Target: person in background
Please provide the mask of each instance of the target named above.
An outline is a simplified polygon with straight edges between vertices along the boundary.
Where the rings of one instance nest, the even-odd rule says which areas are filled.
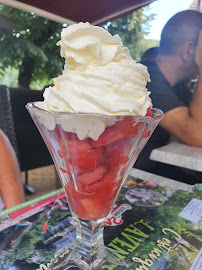
[[[0,128],[0,211],[4,209],[8,208],[20,203],[23,203],[25,200],[22,182],[21,181],[20,169],[18,163],[16,155],[12,146],[9,140]]]
[[[195,74],[195,78],[193,78],[186,82],[187,81],[183,81],[175,85],[175,92],[179,99],[184,99],[186,107],[187,106],[188,106],[191,100],[192,96],[192,95],[195,90],[197,79],[197,74]],[[159,47],[151,47],[144,52],[141,58],[141,62],[144,61],[155,61],[156,58],[158,54]]]
[[[140,62],[147,66],[152,81],[147,85],[148,90],[151,91],[152,106],[160,109],[165,113],[163,118],[140,155],[135,165],[136,168],[155,173],[163,176],[190,183],[199,181],[182,169],[153,161],[149,159],[151,151],[156,148],[160,147],[169,143],[171,137],[175,137],[179,141],[192,146],[202,147],[202,13],[191,10],[186,10],[175,14],[166,24],[162,30],[160,44],[157,56],[152,60],[144,60]],[[192,79],[196,77],[196,73],[198,76],[198,83],[194,94],[188,93],[186,88],[181,87]]]
[[[158,53],[159,47],[152,47],[148,49],[142,54],[141,61],[150,61],[155,60],[156,57]]]

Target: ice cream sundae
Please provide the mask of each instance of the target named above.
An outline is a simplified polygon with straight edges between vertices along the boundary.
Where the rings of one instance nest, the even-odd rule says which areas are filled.
[[[28,103],[27,107],[44,139],[53,159],[66,193],[75,223],[80,224],[80,219],[85,225],[78,225],[77,237],[79,246],[77,242],[77,252],[84,254],[87,259],[85,269],[98,269],[94,262],[98,263],[98,257],[94,258],[94,254],[104,254],[100,260],[101,265],[109,254],[102,241],[102,253],[98,252],[101,237],[96,240],[88,236],[90,224],[99,224],[99,229],[108,215],[123,183],[143,147],[162,116],[161,112],[156,109],[151,109],[152,105],[146,86],[150,78],[146,67],[132,59],[128,49],[124,47],[118,35],[113,36],[103,28],[86,23],[79,23],[63,29],[61,35],[61,40],[57,43],[61,48],[61,56],[65,58],[64,70],[61,75],[54,79],[54,85],[45,89],[43,102]],[[86,249],[86,243],[89,243],[90,248]],[[81,230],[79,226],[84,230],[80,236]],[[88,226],[88,233],[84,232]],[[93,225],[91,229],[95,230]]]

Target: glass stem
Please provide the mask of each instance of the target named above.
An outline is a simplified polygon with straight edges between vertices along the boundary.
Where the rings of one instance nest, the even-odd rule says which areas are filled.
[[[99,253],[103,253],[104,251],[104,246],[103,233],[105,221],[105,218],[98,220],[87,220],[79,218],[75,215],[73,213],[73,220],[74,220],[77,232],[76,239],[76,248],[78,252],[88,259],[89,259],[95,256]]]

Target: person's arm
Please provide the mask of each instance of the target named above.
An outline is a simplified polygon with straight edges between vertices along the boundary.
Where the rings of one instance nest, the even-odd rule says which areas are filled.
[[[178,107],[169,111],[165,113],[164,118],[161,120],[160,125],[183,142],[189,145],[195,146],[202,147],[202,30],[199,37],[198,46],[196,52],[196,62],[199,68],[199,72],[198,83],[197,88],[189,108],[185,107]]]
[[[4,133],[0,130],[0,194],[4,203],[6,209],[20,203],[24,202],[25,198],[24,197],[24,193],[22,184],[21,179],[20,170],[16,156],[14,151],[10,142]]]

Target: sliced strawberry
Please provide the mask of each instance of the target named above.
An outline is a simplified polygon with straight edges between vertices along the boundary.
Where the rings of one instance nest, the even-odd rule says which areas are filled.
[[[73,140],[65,138],[65,143],[67,147],[67,152],[69,152],[69,156],[72,158],[78,158],[84,153],[92,149],[91,145],[89,143],[88,139],[83,140],[75,139]]]
[[[150,130],[145,130],[142,136],[142,138],[146,138],[150,136],[151,133]]]
[[[129,160],[129,157],[127,156],[125,156],[121,158],[121,162],[120,163],[121,165],[125,165]]]
[[[150,106],[147,110],[146,116],[152,117],[152,114]]]
[[[114,180],[116,179],[116,172],[112,171],[107,171],[109,172],[106,172],[100,180],[96,182],[92,183],[87,186],[86,185],[86,190],[89,192],[96,192],[101,190],[106,189],[109,191],[110,189],[111,191],[114,184]]]
[[[98,167],[100,166],[104,159],[103,158],[103,149],[92,149],[91,145],[89,143],[89,139],[81,140],[80,141],[75,133],[63,132],[64,140],[65,142],[65,146],[63,143],[60,134],[58,136],[58,140],[62,142],[60,144],[62,149],[58,150],[59,157],[63,158],[68,159],[68,161],[72,166],[73,171],[76,171],[76,173],[81,174],[93,171]],[[66,158],[64,147],[66,147],[68,155]],[[62,169],[63,172],[68,173],[69,173],[69,170],[65,171],[65,169]]]
[[[65,158],[65,151],[63,150],[58,150],[58,154],[61,158]]]
[[[83,173],[92,171],[100,165],[100,157],[102,158],[103,157],[102,150],[98,152],[99,151],[94,151],[90,145],[88,139],[84,140],[79,140],[75,134],[69,134],[71,133],[65,135],[65,142],[69,158],[68,160],[72,167],[77,169],[79,172],[79,174],[83,174]]]
[[[73,158],[68,159],[69,163],[74,167],[78,168],[78,169],[81,175],[82,174],[86,172],[90,172],[94,170],[95,170],[96,166],[96,164],[94,160],[91,156],[92,155],[87,154],[82,157],[77,159],[71,159]]]
[[[77,154],[77,157],[79,158],[72,158],[68,159],[69,163],[74,167],[76,167],[79,171],[80,174],[82,174],[86,172],[90,172],[95,170],[103,161],[103,150],[102,148],[96,149],[92,149],[91,147],[91,150],[87,150],[86,152],[81,152]],[[74,156],[75,153],[71,155]]]
[[[115,125],[117,127],[119,127],[117,128],[125,133],[129,132],[136,124],[136,122],[133,117],[129,116],[126,116],[116,122]]]
[[[126,167],[122,168],[122,169],[120,173],[121,178],[124,174],[126,170]]]
[[[80,209],[77,208],[77,210],[76,214],[80,217],[86,219],[93,220],[97,220],[106,216],[110,210],[111,206],[106,209],[106,205],[108,202],[104,204],[100,201],[94,198],[86,197],[85,198],[81,198],[80,203]]]
[[[104,175],[106,172],[106,168],[104,166],[100,166],[92,172],[89,173],[85,173],[79,176],[78,175],[77,181],[80,182],[81,182],[86,185],[89,185],[102,179]]]
[[[58,143],[59,141],[60,149],[59,148],[58,153],[61,158],[65,158],[65,151],[63,143],[60,132],[58,126],[56,126],[55,130],[55,134],[57,138]]]
[[[62,138],[61,137],[60,131],[58,125],[56,125],[54,132],[55,136],[57,137],[57,141],[58,141]]]
[[[64,173],[66,173],[70,175],[71,178],[71,171],[68,163],[65,159],[65,166],[66,164],[65,168],[60,167],[60,170]],[[80,173],[79,169],[75,167],[72,167],[72,173],[76,176],[78,176]]]
[[[92,139],[89,140],[90,144],[92,148],[99,148],[110,144],[114,142],[115,141],[122,139],[125,136],[123,132],[120,130],[114,125],[113,126],[107,127],[103,133],[102,133],[97,141],[95,141]]]
[[[59,169],[64,173],[68,173],[69,175],[70,171],[61,167]]]
[[[126,140],[124,139],[123,139],[115,142],[106,147],[106,165],[107,163],[110,167],[116,165],[121,165],[125,164],[128,160],[128,145]]]
[[[133,137],[139,134],[140,128],[141,130],[142,123],[137,123],[134,119],[134,118],[130,116],[126,116],[121,120],[116,122],[115,125],[118,129],[124,133],[126,137]]]

